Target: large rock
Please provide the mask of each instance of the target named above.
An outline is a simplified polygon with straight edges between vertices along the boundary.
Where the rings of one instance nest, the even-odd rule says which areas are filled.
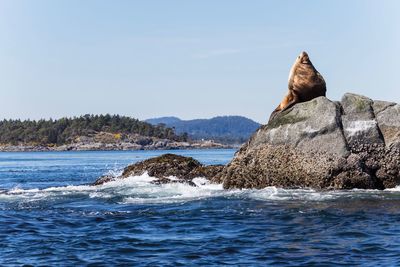
[[[319,189],[341,189],[360,188],[383,189],[397,186],[400,181],[400,148],[394,144],[399,144],[400,125],[399,106],[394,104],[376,103],[370,99],[362,96],[351,94],[345,94],[340,102],[333,102],[325,97],[319,97],[307,102],[297,104],[290,109],[276,116],[270,123],[259,128],[246,144],[236,153],[234,158],[217,176],[223,183],[225,188],[262,188],[268,186],[273,186],[290,188],[299,187],[309,187]]]
[[[245,146],[244,149],[251,150],[266,144],[273,145],[288,145],[294,148],[307,152],[323,151],[339,155],[347,155],[348,151],[346,141],[342,133],[340,126],[340,117],[341,115],[340,106],[324,97],[319,97],[310,101],[298,104],[284,112],[275,116],[275,118],[268,124],[260,127]]]

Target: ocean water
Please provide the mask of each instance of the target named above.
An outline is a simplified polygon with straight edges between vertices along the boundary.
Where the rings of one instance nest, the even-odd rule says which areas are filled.
[[[173,151],[101,152],[48,152],[26,153],[0,153],[0,266],[7,266],[189,266],[219,266],[223,265],[242,266],[340,266],[400,266],[400,188],[386,191],[362,190],[320,192],[308,189],[290,190],[267,188],[260,190],[223,190],[221,185],[210,184],[202,178],[195,178],[196,187],[180,184],[154,185],[150,183],[153,178],[145,175],[112,182],[99,186],[89,186],[102,174],[117,174],[128,164],[164,153],[169,152],[193,157],[206,164],[226,164],[233,156],[234,150],[177,150]]]

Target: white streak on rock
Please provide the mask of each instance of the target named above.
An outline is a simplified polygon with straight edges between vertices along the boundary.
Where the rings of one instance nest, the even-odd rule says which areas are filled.
[[[311,126],[307,125],[307,126],[303,131],[303,132],[311,134],[317,133],[319,130],[315,129],[314,130]]]
[[[351,121],[347,127],[345,127],[345,131],[351,136],[352,136],[358,133],[358,132],[362,132],[367,131],[377,125],[377,122],[374,120],[366,120],[362,121]]]

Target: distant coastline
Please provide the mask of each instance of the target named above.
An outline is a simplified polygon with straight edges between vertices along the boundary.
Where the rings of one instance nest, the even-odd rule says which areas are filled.
[[[203,149],[236,148],[246,141],[259,125],[255,122],[243,117],[235,116],[228,116],[218,117],[208,120],[182,121],[176,118],[174,119],[180,121],[181,125],[167,125],[159,121],[155,124],[143,121],[130,117],[115,115],[92,115],[88,114],[79,117],[43,120],[0,120],[0,152],[49,151],[88,151],[113,150],[117,151],[126,150],[157,150],[180,149]]]
[[[192,142],[178,142],[165,139],[160,139],[148,144],[141,145],[133,142],[116,142],[112,143],[94,142],[82,142],[60,145],[48,144],[50,145],[22,144],[14,145],[10,144],[4,145],[0,145],[0,152],[33,152],[56,151],[111,151],[156,150],[166,150],[189,149],[221,149],[236,148],[238,145],[228,145],[217,143],[211,140],[198,141]]]

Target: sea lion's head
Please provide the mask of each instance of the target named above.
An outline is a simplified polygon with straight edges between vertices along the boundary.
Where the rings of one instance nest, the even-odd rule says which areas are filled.
[[[304,50],[303,52],[300,52],[302,53],[298,56],[297,61],[298,62],[302,64],[311,64],[311,62],[308,55]]]
[[[296,72],[297,72],[300,70],[309,69],[312,64],[307,53],[304,51],[300,53],[300,54],[296,59],[290,71],[288,81],[289,79],[289,84],[291,84],[294,76]]]

